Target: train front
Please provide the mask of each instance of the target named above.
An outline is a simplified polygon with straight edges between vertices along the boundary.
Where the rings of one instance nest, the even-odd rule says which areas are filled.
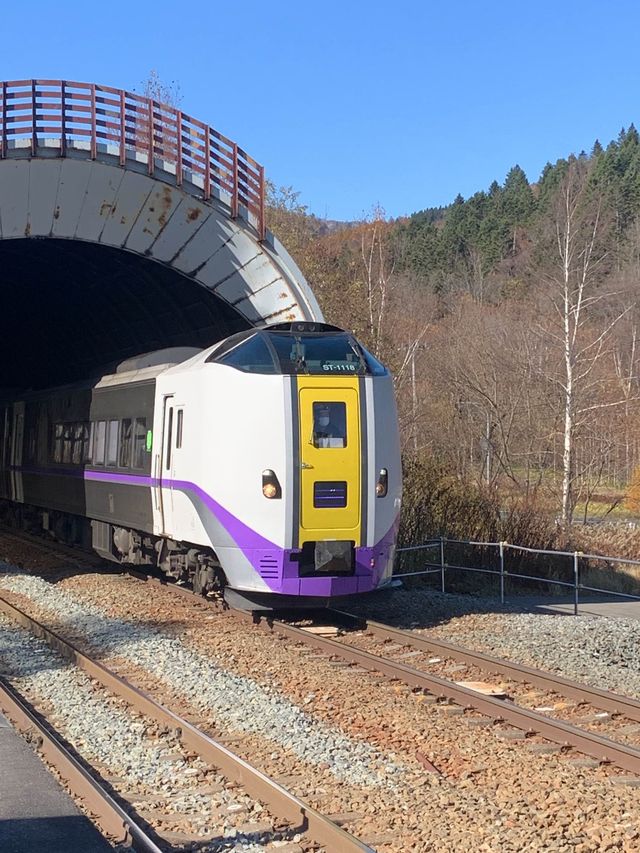
[[[235,601],[233,590],[255,603],[273,603],[276,594],[278,604],[312,604],[342,596],[367,593],[385,584],[391,575],[401,502],[401,466],[397,417],[392,378],[386,368],[346,332],[327,324],[297,322],[270,326],[254,332],[230,348],[224,345],[207,360],[234,368],[235,396],[241,411],[242,433],[252,432],[239,456],[236,482],[249,485],[261,476],[261,494],[242,501],[236,510],[242,518],[242,529],[235,537],[235,548],[217,548],[228,581],[228,597]]]

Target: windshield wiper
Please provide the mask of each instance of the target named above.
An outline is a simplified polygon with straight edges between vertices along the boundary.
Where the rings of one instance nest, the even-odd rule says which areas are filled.
[[[298,372],[306,371],[305,350],[304,344],[301,342],[300,338],[296,337],[294,346],[291,353],[292,357],[291,360]]]

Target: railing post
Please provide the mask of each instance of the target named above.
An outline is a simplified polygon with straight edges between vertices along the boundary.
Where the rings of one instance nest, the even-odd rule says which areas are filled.
[[[264,241],[266,238],[265,202],[265,189],[264,166],[260,165],[258,168],[259,174],[259,229],[258,227],[260,241]]]
[[[6,130],[7,110],[7,85],[4,80],[2,83],[2,109],[0,115],[0,121],[2,125],[2,132],[0,138],[0,159],[4,158],[6,154],[7,134]]]
[[[63,158],[66,154],[66,81],[62,80],[60,86],[61,108],[61,127],[60,150],[60,154]]]
[[[32,156],[36,156],[37,142],[37,129],[36,106],[36,81],[32,79],[31,84],[32,116],[32,129],[31,150]]]
[[[91,148],[91,159],[95,160],[97,156],[97,127],[96,104],[96,88],[95,84],[91,84],[91,140],[90,144]]]
[[[579,557],[582,552],[575,551],[574,554],[574,615],[578,616],[579,596]]]
[[[124,90],[120,90],[120,143],[119,158],[121,166],[125,166],[126,160],[126,96]]]
[[[154,112],[154,100],[149,97],[148,102],[148,173],[152,177],[154,173],[155,157]]]
[[[505,598],[505,570],[504,547],[506,543],[500,540],[499,547],[500,571],[500,596],[501,604],[504,604]]]
[[[204,184],[204,199],[207,200],[211,197],[211,156],[210,133],[210,128],[207,124],[205,131],[205,161]]]
[[[183,180],[183,161],[182,138],[182,122],[183,118],[182,111],[178,110],[176,114],[177,151],[176,178],[176,185],[181,187]]]
[[[231,215],[234,220],[238,217],[239,205],[239,180],[238,157],[238,145],[233,142],[232,153],[232,194]]]
[[[441,535],[440,538],[440,552],[441,574],[441,592],[444,593],[445,591],[445,537]]]

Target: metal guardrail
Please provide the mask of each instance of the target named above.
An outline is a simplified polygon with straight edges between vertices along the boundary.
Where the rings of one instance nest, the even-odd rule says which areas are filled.
[[[427,575],[440,574],[441,592],[446,592],[446,572],[450,569],[467,572],[491,575],[499,579],[501,603],[505,603],[505,584],[507,580],[524,580],[540,582],[573,590],[574,614],[578,615],[581,591],[640,601],[640,596],[613,590],[609,590],[591,586],[581,582],[580,561],[613,563],[640,566],[640,560],[636,560],[576,552],[531,548],[506,542],[489,542],[453,539],[442,536],[435,540],[418,545],[396,549],[396,553],[417,552],[438,549],[439,563],[432,568],[412,572],[394,573],[393,578],[419,577]],[[506,566],[506,553],[509,550],[538,555],[570,558],[572,562],[573,581],[569,582],[537,575],[532,575],[509,571]],[[446,543],[453,544],[498,549],[498,569],[494,569],[475,566],[464,566],[446,562]]]
[[[67,148],[85,142],[91,159],[96,159],[100,144],[115,146],[122,164],[139,154],[146,158],[148,173],[153,176],[157,164],[174,166],[177,186],[196,177],[202,180],[205,201],[217,192],[230,196],[231,217],[237,218],[241,206],[256,218],[259,238],[265,239],[265,189],[264,168],[235,143],[208,125],[173,107],[125,90],[85,82],[33,79],[0,82],[0,159],[5,158],[11,147],[18,147],[26,141],[30,146],[32,157],[36,155],[39,142],[58,142],[60,156],[66,156]]]

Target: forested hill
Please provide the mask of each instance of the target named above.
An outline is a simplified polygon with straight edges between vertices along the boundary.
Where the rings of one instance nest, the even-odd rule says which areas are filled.
[[[530,245],[547,223],[559,184],[572,163],[579,162],[589,174],[590,189],[594,195],[600,194],[606,210],[615,220],[614,237],[619,242],[640,211],[640,136],[633,125],[604,149],[597,140],[589,156],[584,153],[546,165],[537,183],[532,185],[518,164],[510,170],[502,184],[494,181],[486,191],[479,191],[466,200],[459,195],[448,208],[429,209],[415,214],[397,227],[402,241],[401,266],[426,279],[435,290],[446,289],[451,277],[462,274],[476,283],[493,273],[502,273],[508,277],[528,271],[518,262],[518,255]]]
[[[533,185],[516,165],[503,180],[465,200],[460,196],[445,208],[428,208],[402,220],[389,220],[379,206],[362,222],[326,227],[299,203],[297,193],[289,188],[270,193],[269,223],[299,263],[317,295],[328,320],[352,329],[394,372],[400,412],[405,458],[428,470],[440,469],[459,483],[476,484],[484,496],[495,495],[502,512],[510,501],[562,520],[565,529],[575,517],[590,517],[597,511],[633,511],[628,493],[640,495],[640,139],[633,125],[612,142],[546,166]],[[464,505],[460,533],[472,535],[469,506]],[[447,529],[453,530],[453,515],[447,508]]]

